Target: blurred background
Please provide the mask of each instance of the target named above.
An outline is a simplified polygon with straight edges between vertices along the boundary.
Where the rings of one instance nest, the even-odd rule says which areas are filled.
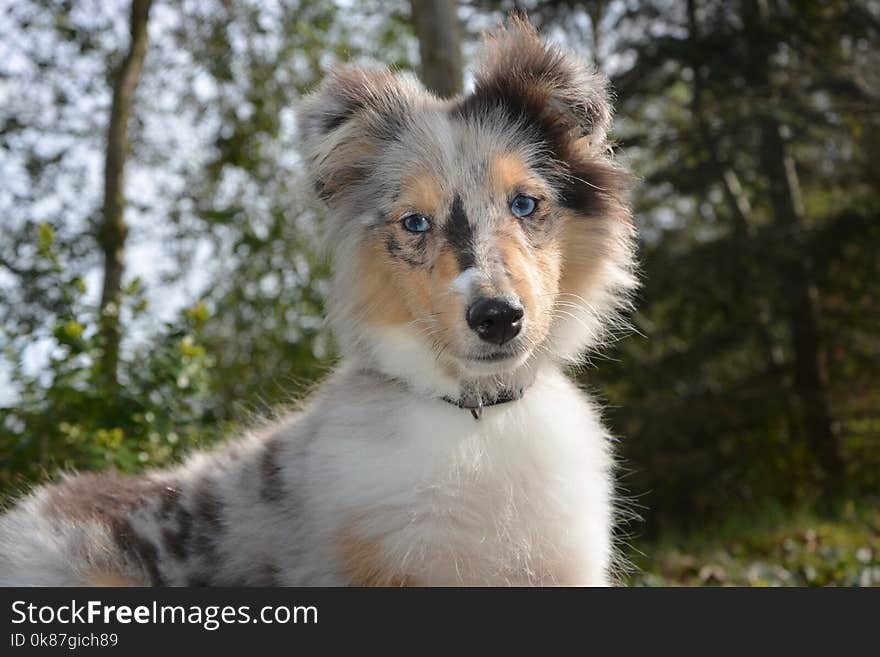
[[[8,499],[62,469],[117,469],[133,472],[174,462],[195,447],[214,443],[303,392],[331,368],[336,349],[321,319],[329,267],[314,248],[321,212],[305,192],[294,119],[298,100],[337,62],[368,57],[416,73],[441,96],[469,88],[469,67],[482,32],[498,25],[512,8],[524,9],[547,37],[577,51],[611,77],[616,96],[618,155],[639,175],[634,201],[644,283],[631,321],[636,330],[594,356],[578,377],[603,401],[607,420],[619,437],[620,483],[627,500],[619,544],[633,567],[624,579],[630,584],[880,585],[880,54],[880,2],[741,0],[534,2],[423,0],[1,0],[0,19],[0,496]]]

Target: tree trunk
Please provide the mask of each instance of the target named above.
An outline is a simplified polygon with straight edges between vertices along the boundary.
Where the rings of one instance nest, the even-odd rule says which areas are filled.
[[[106,390],[111,393],[118,388],[118,365],[121,330],[119,324],[125,245],[128,230],[124,216],[124,168],[129,146],[128,127],[135,90],[140,79],[147,46],[147,26],[152,0],[132,0],[130,20],[131,41],[128,52],[115,76],[107,140],[104,179],[104,196],[102,222],[98,232],[98,240],[104,254],[104,274],[100,306],[103,353],[100,365],[101,377]]]
[[[460,29],[454,0],[411,0],[412,20],[419,41],[421,65],[421,79],[428,89],[442,97],[450,97],[462,92],[463,78]]]
[[[586,11],[590,20],[593,57],[593,62],[597,70],[603,70],[603,63],[601,55],[601,22],[607,10],[607,2],[604,0],[595,0],[587,4]]]
[[[724,198],[732,219],[733,235],[741,242],[748,244],[752,242],[755,232],[751,221],[752,207],[738,176],[732,165],[724,160],[719,140],[711,128],[703,102],[704,92],[703,72],[698,63],[693,68],[693,81],[691,111],[701,138],[707,150],[709,162],[722,187]],[[746,307],[755,319],[757,335],[762,346],[769,373],[772,377],[783,406],[785,419],[790,435],[795,436],[800,435],[799,424],[791,387],[787,381],[784,360],[779,354],[771,327],[771,308],[759,289],[762,284],[747,274],[740,283]],[[687,0],[688,35],[693,51],[698,52],[701,45],[700,27],[696,14],[696,0]]]
[[[831,485],[837,488],[843,481],[845,469],[828,399],[816,295],[803,255],[804,243],[803,212],[796,169],[781,133],[782,127],[775,118],[764,116],[761,121],[761,166],[769,183],[775,222],[782,230],[785,242],[782,250],[781,267],[783,291],[787,302],[788,321],[793,353],[793,385],[799,401],[804,432]]]
[[[760,141],[759,165],[768,187],[774,222],[779,229],[781,239],[778,247],[782,289],[784,293],[793,360],[793,385],[800,409],[802,430],[814,455],[824,472],[830,488],[839,488],[844,481],[845,468],[828,398],[826,375],[822,355],[822,342],[816,293],[805,258],[805,228],[804,213],[796,167],[783,136],[783,126],[772,110],[771,80],[768,72],[772,42],[766,31],[767,18],[765,6],[756,0],[745,0],[743,4],[743,25],[756,46],[751,49],[750,76],[757,92],[765,92],[763,102],[755,103],[759,113]]]

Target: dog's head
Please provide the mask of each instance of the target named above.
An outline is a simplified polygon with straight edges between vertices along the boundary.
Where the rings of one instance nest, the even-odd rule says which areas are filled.
[[[334,288],[331,297],[331,320],[344,348],[362,350],[382,369],[425,388],[446,392],[468,380],[509,380],[541,358],[574,360],[599,339],[632,287],[632,223],[626,202],[627,172],[613,161],[605,135],[611,119],[605,80],[578,58],[544,43],[526,20],[513,17],[509,28],[498,31],[486,41],[473,93],[444,101],[425,91],[415,78],[380,67],[347,66],[331,74],[303,104],[300,124],[312,183],[329,209],[326,235],[334,257]]]

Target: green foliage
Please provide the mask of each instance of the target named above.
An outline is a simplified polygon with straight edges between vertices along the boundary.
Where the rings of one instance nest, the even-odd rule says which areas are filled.
[[[31,374],[19,354],[8,348],[4,353],[12,366],[12,382],[19,392],[14,404],[0,408],[0,490],[11,492],[63,469],[94,470],[111,467],[130,472],[174,462],[194,446],[215,434],[220,428],[210,415],[208,404],[212,361],[201,339],[208,316],[204,304],[199,303],[183,312],[179,319],[134,346],[120,365],[121,391],[112,399],[99,392],[101,346],[96,308],[87,302],[87,289],[81,278],[66,275],[54,252],[52,228],[42,225],[36,237],[48,280],[43,282],[63,292],[65,304],[49,333],[41,342],[49,354],[47,367]],[[126,287],[123,308],[133,321],[148,310],[137,278]],[[21,336],[6,334],[5,339],[14,344]]]

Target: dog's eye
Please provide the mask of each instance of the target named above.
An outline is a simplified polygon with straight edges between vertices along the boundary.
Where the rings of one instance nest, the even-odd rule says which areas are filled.
[[[510,208],[514,216],[521,218],[530,216],[536,210],[537,204],[537,200],[534,198],[520,194],[515,197],[511,203]]]
[[[431,228],[431,223],[428,217],[422,214],[413,213],[405,216],[402,220],[403,226],[407,231],[415,233],[423,233],[429,231]]]

